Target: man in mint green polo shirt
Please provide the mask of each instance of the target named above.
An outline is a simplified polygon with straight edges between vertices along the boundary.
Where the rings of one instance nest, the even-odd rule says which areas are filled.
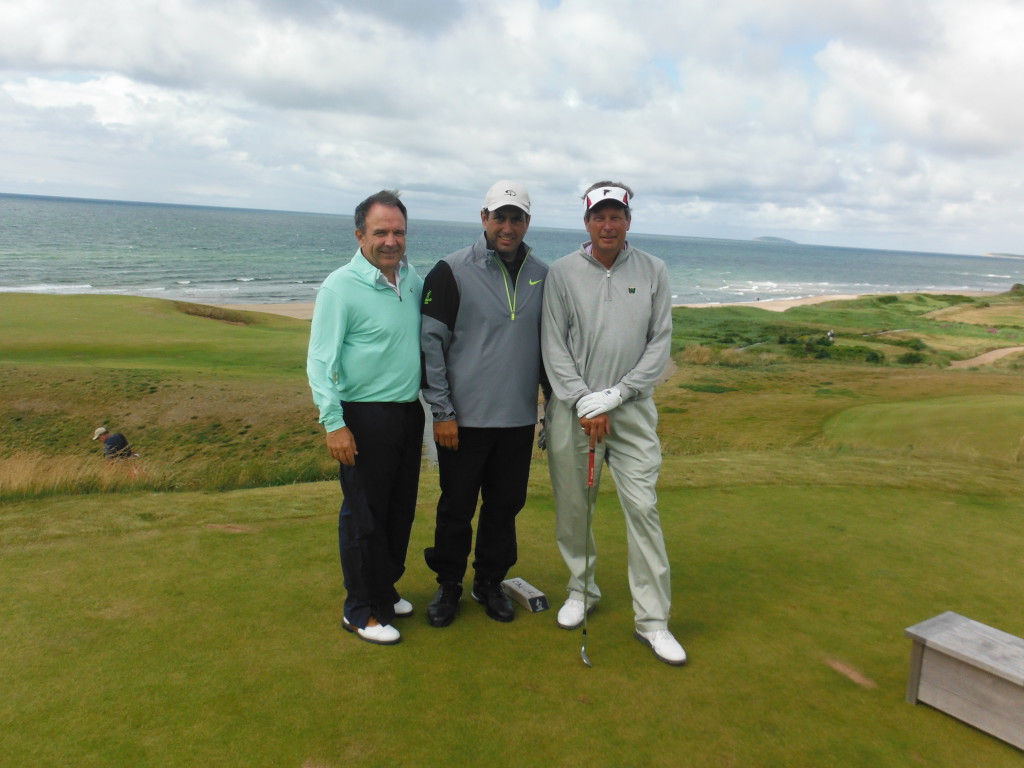
[[[419,334],[422,280],[405,258],[407,212],[396,191],[381,191],[363,201],[355,208],[355,234],[360,247],[350,262],[331,273],[319,289],[316,299],[307,360],[307,374],[331,456],[338,460],[343,499],[339,516],[339,550],[346,594],[342,627],[371,643],[389,645],[399,642],[402,636],[392,624],[396,616],[411,616],[412,606],[400,596],[395,586],[403,574],[415,508],[420,468],[424,413],[418,400],[421,378]]]

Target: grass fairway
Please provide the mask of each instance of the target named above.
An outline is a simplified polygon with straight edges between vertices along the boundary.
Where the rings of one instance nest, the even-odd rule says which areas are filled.
[[[405,642],[393,648],[374,648],[338,630],[341,594],[335,544],[337,490],[332,483],[212,494],[144,494],[23,502],[5,508],[2,531],[2,701],[4,765],[260,766],[435,765],[440,757],[456,765],[603,766],[905,766],[1019,765],[1019,752],[929,709],[903,702],[910,647],[902,628],[949,608],[1024,634],[1019,604],[1020,545],[1024,524],[1016,498],[976,492],[921,491],[911,475],[905,487],[871,488],[842,476],[832,485],[721,485],[663,488],[661,503],[674,569],[676,630],[691,654],[691,665],[677,670],[661,664],[631,636],[631,605],[624,576],[623,522],[610,492],[601,494],[596,524],[604,600],[590,621],[590,670],[579,661],[580,633],[557,629],[552,610],[499,626],[467,599],[457,623],[441,631],[427,626],[423,611],[434,586],[417,553],[429,542],[434,476],[427,472],[404,592],[417,606],[417,616],[401,622]],[[521,517],[522,553],[517,572],[558,600],[565,577],[552,540],[552,503],[539,465],[529,507]],[[699,472],[705,459],[674,459],[665,467],[671,476]]]
[[[778,315],[746,307],[676,312],[677,371],[659,390],[665,460],[658,496],[673,569],[673,628],[692,658],[683,669],[660,664],[633,636],[622,516],[607,472],[595,519],[603,600],[589,622],[590,670],[580,660],[581,633],[557,629],[553,610],[498,625],[466,596],[457,622],[441,631],[427,626],[424,613],[435,586],[420,553],[431,540],[437,473],[425,468],[403,593],[417,606],[398,646],[379,649],[339,630],[342,593],[336,546],[337,483],[319,482],[215,491],[224,474],[203,474],[203,464],[231,465],[240,453],[273,466],[276,436],[291,452],[322,453],[300,371],[305,328],[299,321],[239,324],[187,315],[167,303],[125,300],[123,310],[152,312],[154,336],[183,335],[178,363],[161,368],[174,384],[103,401],[111,414],[139,413],[148,462],[177,453],[183,428],[212,424],[221,408],[237,413],[262,440],[209,441],[186,462],[200,491],[123,485],[118,492],[24,489],[0,500],[0,765],[23,766],[463,766],[864,766],[1020,766],[1022,752],[933,710],[904,702],[910,647],[904,628],[949,609],[1024,636],[1020,596],[1024,523],[1016,436],[1024,381],[1016,368],[951,371],[941,366],[953,349],[991,345],[989,329],[925,315],[966,302],[902,299]],[[54,458],[95,452],[69,420],[92,426],[89,391],[96,374],[119,369],[133,379],[158,369],[149,351],[127,352],[130,339],[111,338],[96,366],[64,359],[76,346],[48,354],[46,334],[27,331],[16,356],[0,360],[6,393],[3,414],[25,440],[5,448],[0,468],[24,465],[27,436],[49,435]],[[543,454],[536,455],[527,509],[520,516],[520,562],[513,572],[546,592],[557,610],[567,578],[553,539],[554,512]],[[243,352],[221,369],[189,358],[189,348],[208,349],[208,336]],[[916,328],[876,344],[862,339],[885,328]],[[916,366],[894,362],[905,350],[920,351],[930,361]],[[870,363],[842,349],[881,350],[885,363]],[[263,372],[274,343],[273,359],[290,361]],[[0,331],[17,322],[0,310]],[[819,342],[834,327],[835,345]],[[927,337],[927,350],[906,345]]]
[[[1015,462],[1021,459],[1021,444],[1024,433],[1024,398],[1019,395],[982,395],[947,397],[911,402],[886,403],[849,408],[826,423],[824,431],[827,438],[846,449],[873,450],[920,455],[957,455],[967,459],[991,459],[1003,462]]]

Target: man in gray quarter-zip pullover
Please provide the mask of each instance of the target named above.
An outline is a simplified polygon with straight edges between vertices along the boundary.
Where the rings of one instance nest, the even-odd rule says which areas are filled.
[[[426,564],[436,573],[439,589],[428,609],[428,621],[437,628],[449,625],[457,614],[473,538],[472,523],[479,497],[481,502],[476,535],[473,596],[496,621],[513,621],[514,610],[500,583],[517,560],[515,517],[525,504],[542,371],[540,348],[540,324],[546,265],[533,256],[523,241],[531,219],[528,190],[516,182],[499,181],[488,191],[481,214],[484,231],[476,243],[441,259],[424,280],[421,340],[424,367],[423,396],[430,407],[438,453],[440,493],[433,546],[425,549]]]
[[[671,596],[670,569],[656,502],[656,483],[662,461],[652,392],[669,359],[672,326],[670,286],[664,262],[629,245],[626,239],[631,221],[632,190],[617,181],[593,184],[584,195],[584,221],[591,240],[551,266],[545,291],[542,344],[544,362],[553,392],[546,419],[549,466],[556,507],[558,545],[570,572],[568,598],[557,615],[559,627],[576,629],[602,596],[594,581],[594,540],[589,520],[605,460],[610,467],[626,519],[629,580],[633,602],[636,637],[665,662],[677,666],[686,662],[686,653],[668,630]],[[588,484],[588,451],[595,450],[594,484]]]

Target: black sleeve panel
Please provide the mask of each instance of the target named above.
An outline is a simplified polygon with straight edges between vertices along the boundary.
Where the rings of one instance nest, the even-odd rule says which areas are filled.
[[[458,286],[450,266],[445,260],[437,262],[424,279],[423,294],[422,314],[445,324],[449,331],[453,331],[459,309],[460,297]]]

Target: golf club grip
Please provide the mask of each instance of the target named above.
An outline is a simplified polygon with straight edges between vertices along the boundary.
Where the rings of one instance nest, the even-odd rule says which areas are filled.
[[[591,488],[594,486],[594,475],[595,453],[595,448],[592,443],[589,448],[588,467],[588,487]]]

